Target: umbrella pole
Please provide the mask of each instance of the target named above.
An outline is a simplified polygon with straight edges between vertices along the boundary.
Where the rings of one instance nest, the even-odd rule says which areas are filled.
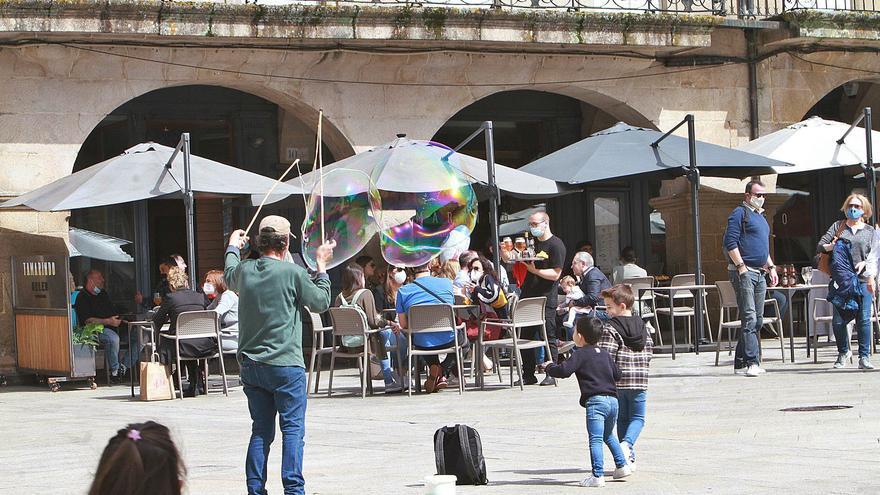
[[[876,172],[874,168],[872,142],[872,110],[870,106],[863,108],[866,137],[866,153],[865,176],[868,183],[867,188],[872,209],[876,209]],[[873,218],[878,218],[875,211],[875,216],[868,220],[870,224]]]
[[[696,153],[696,144],[694,118],[692,114],[688,114],[685,118],[688,130],[689,152],[689,168],[687,172],[687,177],[691,184],[692,208],[694,241],[695,263],[694,275],[695,285],[703,285],[701,250],[701,233],[699,211],[700,172],[697,166]],[[703,300],[704,290],[698,288],[694,303],[695,312],[694,321],[695,330],[694,349],[695,353],[699,355],[699,346],[703,336],[703,310]]]
[[[492,237],[493,255],[493,262],[495,266],[496,273],[499,277],[502,269],[498,244],[500,236],[499,228],[498,209],[500,201],[500,195],[496,185],[495,178],[494,143],[493,121],[486,121],[482,124],[485,131],[485,137],[488,185],[490,192],[489,202],[490,216],[490,228]]]
[[[180,145],[182,146],[184,165],[184,200],[186,212],[186,223],[187,251],[189,274],[190,286],[193,290],[197,287],[196,282],[196,276],[197,270],[196,265],[194,223],[194,200],[191,181],[190,148],[190,133],[182,133]]]

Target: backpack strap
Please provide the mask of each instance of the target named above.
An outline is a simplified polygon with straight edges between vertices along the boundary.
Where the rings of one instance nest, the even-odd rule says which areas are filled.
[[[415,279],[414,278],[413,283],[421,288],[427,292],[437,300],[439,304],[447,304],[446,302],[435,293],[420,283]]]
[[[446,432],[446,427],[441,427],[435,432],[434,439],[435,460],[437,469],[437,474],[441,475],[446,474],[445,455],[445,451],[443,445]]]
[[[461,451],[467,462],[463,462],[468,475],[474,483],[481,482],[481,477],[477,470],[477,468],[474,464],[475,460],[474,454],[471,450],[468,432],[468,426],[457,424],[455,427],[458,434]]]

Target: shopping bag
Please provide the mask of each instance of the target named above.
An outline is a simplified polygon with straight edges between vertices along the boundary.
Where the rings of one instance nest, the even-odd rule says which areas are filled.
[[[147,401],[168,400],[174,398],[174,387],[171,375],[171,367],[158,362],[158,357],[154,354],[149,362],[140,362],[140,400]]]

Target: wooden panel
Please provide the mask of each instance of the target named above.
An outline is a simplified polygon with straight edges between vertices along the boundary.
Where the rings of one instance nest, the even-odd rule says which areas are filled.
[[[223,255],[225,251],[225,246],[223,241],[222,220],[222,199],[201,199],[196,202],[196,225],[197,267],[199,284],[203,279],[206,272],[213,269],[223,269]]]
[[[69,321],[66,316],[22,314],[16,314],[16,337],[18,360],[18,367],[23,368],[69,374],[71,365],[70,360],[70,344]]]

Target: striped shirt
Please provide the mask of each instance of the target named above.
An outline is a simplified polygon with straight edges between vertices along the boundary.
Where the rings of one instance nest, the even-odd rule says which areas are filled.
[[[617,383],[617,389],[647,390],[650,359],[651,361],[653,344],[650,334],[647,335],[645,347],[642,351],[637,352],[626,346],[620,334],[609,324],[605,324],[603,328],[603,334],[597,346],[608,352],[623,375]]]

